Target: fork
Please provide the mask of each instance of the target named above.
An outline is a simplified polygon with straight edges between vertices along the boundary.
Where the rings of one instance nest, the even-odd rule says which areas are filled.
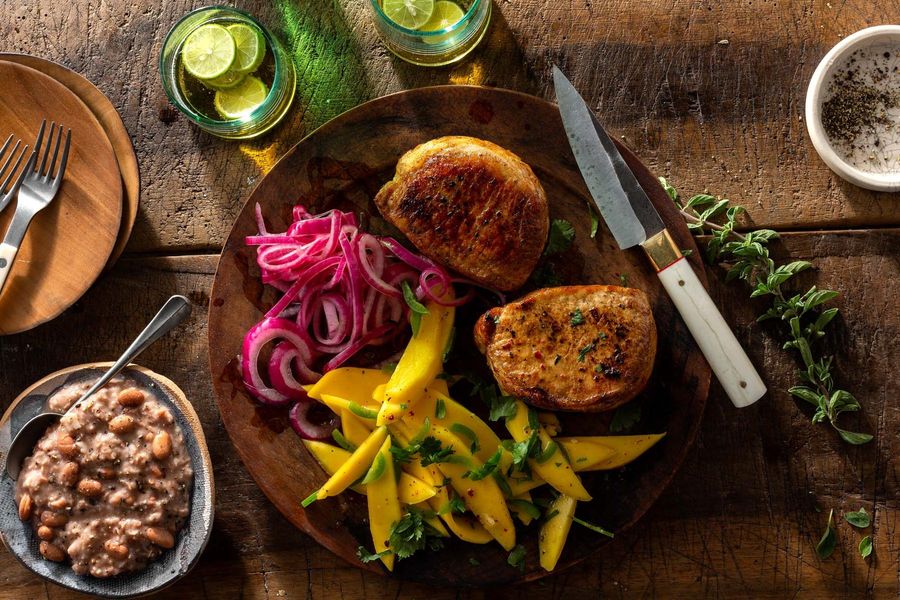
[[[43,120],[38,133],[33,152],[25,169],[26,173],[19,188],[17,207],[11,223],[0,246],[0,292],[1,294],[14,260],[30,223],[36,214],[48,205],[56,196],[64,176],[71,140],[71,129],[67,131],[64,149],[59,156],[63,127],[52,122],[48,136],[44,139],[46,120]],[[55,129],[56,137],[52,158],[47,165]],[[44,142],[45,146],[40,164],[37,168],[37,159]],[[57,157],[60,158],[57,169]]]
[[[13,182],[11,188],[7,189],[29,148],[27,144],[22,148],[21,152],[18,152],[22,140],[16,139],[14,146],[0,169],[0,177],[2,177],[18,153],[18,158],[10,171],[0,185],[0,212],[4,209],[15,195],[25,174],[24,169]],[[14,136],[10,135],[0,149],[0,159],[2,159],[13,140]]]

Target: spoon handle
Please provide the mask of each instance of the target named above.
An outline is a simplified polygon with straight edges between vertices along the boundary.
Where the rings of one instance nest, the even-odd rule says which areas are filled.
[[[179,295],[173,295],[164,305],[156,315],[114,364],[110,368],[69,410],[75,407],[93,394],[102,387],[147,348],[189,316],[191,312],[191,305],[186,297]]]

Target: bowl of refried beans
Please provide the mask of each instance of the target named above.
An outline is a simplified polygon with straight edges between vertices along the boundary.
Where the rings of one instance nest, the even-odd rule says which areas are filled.
[[[104,597],[117,598],[133,597],[162,589],[187,573],[196,563],[210,536],[213,518],[214,488],[207,446],[196,414],[181,390],[171,381],[142,367],[131,366],[45,431],[23,466],[16,482],[4,473],[0,482],[0,539],[29,570],[64,587]],[[64,413],[106,369],[108,362],[74,367],[52,374],[30,387],[14,401],[0,423],[0,454],[4,455],[13,436],[31,417],[46,410]]]

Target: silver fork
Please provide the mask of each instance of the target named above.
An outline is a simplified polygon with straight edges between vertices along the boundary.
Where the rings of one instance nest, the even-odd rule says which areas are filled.
[[[1,293],[28,227],[34,216],[51,202],[58,191],[64,176],[71,140],[71,130],[67,131],[65,143],[61,156],[59,156],[62,134],[62,127],[52,123],[48,136],[44,139],[46,120],[43,120],[38,133],[33,152],[25,169],[26,174],[22,181],[18,194],[17,208],[3,241],[0,245],[0,293]],[[40,165],[35,168],[42,144],[46,141]],[[54,145],[52,158],[47,165],[51,145]],[[54,128],[56,132],[55,146],[53,143]],[[60,158],[57,169],[57,157]]]
[[[25,173],[24,169],[14,181],[13,178],[21,163],[29,147],[27,144],[18,152],[22,141],[16,138],[14,146],[7,156],[5,161],[0,169],[0,178],[2,178],[11,164],[14,158],[18,157],[5,179],[0,184],[0,212],[7,206],[18,190]],[[2,159],[13,140],[14,136],[10,135],[0,149],[0,161]],[[13,185],[7,189],[11,181]]]

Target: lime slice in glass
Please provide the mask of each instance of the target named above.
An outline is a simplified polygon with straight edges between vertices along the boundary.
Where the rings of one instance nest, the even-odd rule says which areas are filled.
[[[266,49],[265,39],[261,31],[254,26],[243,23],[237,23],[226,26],[226,28],[233,38],[236,46],[236,58],[232,69],[245,74],[254,72],[260,65],[265,57]]]
[[[233,120],[245,117],[262,105],[268,94],[268,88],[261,80],[253,76],[247,76],[244,80],[234,87],[217,91],[214,98],[214,106],[222,118],[226,120]]]
[[[431,17],[419,30],[427,32],[443,30],[454,25],[464,18],[465,14],[462,8],[456,3],[449,0],[440,0],[434,4],[434,10]],[[423,38],[428,43],[440,43],[449,38],[451,34],[445,34],[443,35]]]
[[[216,78],[205,80],[201,80],[204,85],[216,90],[221,90],[233,88],[242,82],[247,75],[244,73],[230,68],[226,73]]]
[[[236,57],[236,47],[233,36],[221,25],[213,24],[206,24],[193,31],[184,42],[181,55],[185,69],[192,75],[200,79],[211,79],[224,75],[231,67]]]
[[[428,22],[432,15],[434,10],[434,0],[383,0],[382,8],[387,17],[400,26],[410,29],[418,29]]]

